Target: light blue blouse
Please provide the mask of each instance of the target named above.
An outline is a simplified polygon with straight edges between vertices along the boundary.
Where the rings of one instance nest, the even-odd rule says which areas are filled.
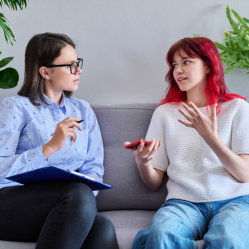
[[[20,96],[8,97],[1,102],[0,109],[0,188],[19,184],[5,179],[6,177],[31,170],[47,166],[54,166],[69,170],[76,170],[97,180],[102,181],[104,171],[103,164],[103,143],[98,123],[95,115],[89,104],[85,101],[73,97],[67,98],[64,94],[60,105],[58,105],[45,96],[47,105],[38,100],[41,106],[36,106],[31,103],[27,97]],[[79,131],[76,127],[77,138],[76,142],[71,142],[69,136],[62,149],[56,152],[46,160],[43,153],[43,145],[51,139],[58,123],[68,117],[74,117],[85,120],[80,124],[83,130]]]

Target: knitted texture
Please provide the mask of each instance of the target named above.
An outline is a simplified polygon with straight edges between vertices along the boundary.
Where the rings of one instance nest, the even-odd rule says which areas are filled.
[[[185,126],[178,121],[180,119],[184,120],[184,117],[179,113],[178,108],[185,109],[179,105],[169,103],[158,107],[153,114],[149,128],[146,136],[146,140],[150,140],[154,138],[161,139],[162,145],[151,162],[154,168],[167,172],[169,179],[167,183],[168,194],[167,199],[176,198],[194,202],[208,202],[228,199],[239,196],[249,194],[249,183],[240,183],[228,173],[216,155],[194,128],[190,128]],[[236,99],[221,104],[221,110],[217,117],[217,127],[219,136],[224,143],[228,147],[237,154],[249,154],[249,104],[245,101],[241,99]],[[203,107],[199,109],[205,114],[210,116],[210,107]]]

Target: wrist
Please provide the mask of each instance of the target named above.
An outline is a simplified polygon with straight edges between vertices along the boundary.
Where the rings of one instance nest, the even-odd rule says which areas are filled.
[[[218,134],[213,134],[209,136],[205,139],[204,139],[208,145],[212,147],[213,146],[220,142],[220,136],[219,138]]]
[[[52,146],[54,145],[50,143],[52,142],[49,142],[43,145],[43,153],[46,159],[56,152],[58,149],[54,146]]]
[[[136,162],[139,168],[140,167],[149,167],[150,164],[150,160],[138,158],[135,158]]]

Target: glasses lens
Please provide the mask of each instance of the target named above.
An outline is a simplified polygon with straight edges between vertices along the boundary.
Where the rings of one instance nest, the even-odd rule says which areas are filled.
[[[79,59],[78,61],[71,64],[71,72],[72,74],[76,74],[76,73],[78,69],[78,68],[82,69],[83,63],[83,59]]]
[[[79,66],[81,70],[82,69],[83,63],[83,59],[82,58],[78,59],[78,63],[77,61],[78,64],[78,68]]]
[[[74,74],[77,72],[78,66],[78,62],[75,62],[71,64],[71,73]]]

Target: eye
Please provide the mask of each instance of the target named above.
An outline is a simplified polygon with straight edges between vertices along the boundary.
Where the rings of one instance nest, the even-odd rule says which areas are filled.
[[[187,65],[191,62],[189,60],[185,60],[184,63],[184,65]]]
[[[76,68],[78,66],[77,63],[78,62],[75,62],[70,65],[74,68]]]
[[[174,69],[177,68],[177,64],[175,63],[173,63],[172,66]]]

